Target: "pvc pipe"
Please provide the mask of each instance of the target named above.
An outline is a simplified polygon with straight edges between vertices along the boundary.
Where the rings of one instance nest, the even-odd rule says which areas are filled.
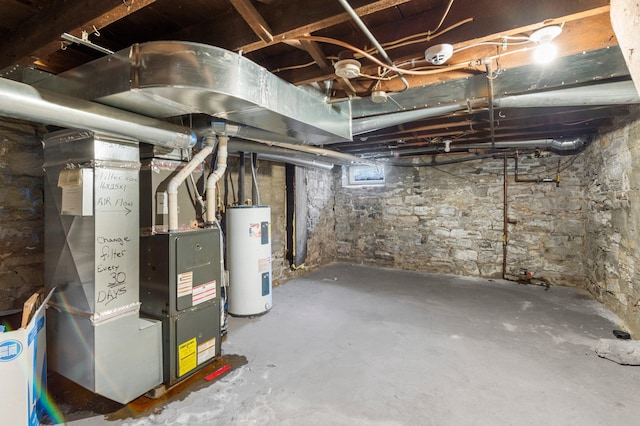
[[[206,201],[207,205],[206,216],[207,222],[211,224],[215,222],[216,200],[216,184],[222,177],[226,171],[227,165],[227,150],[228,136],[222,134],[219,138],[217,157],[217,168],[208,176],[206,187]]]
[[[169,182],[167,187],[168,201],[169,232],[178,230],[178,200],[177,196],[178,192],[178,188],[195,169],[200,164],[212,153],[216,141],[215,134],[212,132],[206,136],[205,143],[207,144],[181,169],[178,172]]]

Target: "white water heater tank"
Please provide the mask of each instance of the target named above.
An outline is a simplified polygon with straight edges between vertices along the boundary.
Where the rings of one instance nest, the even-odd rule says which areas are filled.
[[[270,206],[236,206],[227,208],[226,215],[226,222],[227,260],[229,271],[228,313],[235,316],[249,316],[261,314],[267,312],[272,306],[271,230],[270,211]]]

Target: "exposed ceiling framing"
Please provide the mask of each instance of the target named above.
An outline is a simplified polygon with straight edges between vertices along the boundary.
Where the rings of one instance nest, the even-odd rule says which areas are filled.
[[[490,99],[628,80],[629,76],[620,54],[617,40],[611,26],[608,0],[555,1],[435,0],[350,0],[350,4],[395,63],[404,70],[423,71],[420,75],[403,74],[410,86],[406,91],[396,75],[351,49],[363,50],[380,60],[380,55],[337,0],[100,0],[0,0],[0,68],[6,74],[15,65],[27,66],[58,74],[105,55],[94,49],[66,41],[61,36],[66,33],[116,52],[133,44],[157,40],[183,40],[213,45],[240,53],[294,85],[306,85],[327,95],[328,102],[351,102],[354,119],[384,115],[448,104],[461,105],[455,112],[399,123],[356,137],[351,141],[331,141],[330,149],[372,157],[430,155],[443,150],[445,139],[450,141],[453,152],[472,143],[489,145],[496,141],[587,137],[611,127],[615,118],[625,114],[635,101],[602,105],[595,101],[566,105],[495,108]],[[561,60],[543,67],[531,63],[533,44],[527,39],[536,29],[551,25],[562,25],[562,33],[555,41]],[[445,65],[434,67],[424,61],[424,49],[439,43],[452,44],[455,54]],[[334,63],[347,56],[362,62],[361,75],[351,79],[336,77]],[[375,103],[369,98],[374,90],[386,93],[386,103]],[[494,79],[492,85],[487,84],[487,68]]]

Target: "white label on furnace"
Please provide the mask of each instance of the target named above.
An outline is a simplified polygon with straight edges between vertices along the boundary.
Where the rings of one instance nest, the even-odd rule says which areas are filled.
[[[212,359],[215,355],[216,341],[215,337],[198,345],[198,360],[197,358],[198,365],[200,365],[208,360]]]
[[[193,287],[192,300],[192,305],[197,305],[206,301],[214,299],[216,296],[217,288],[215,280],[203,284],[195,287]]]
[[[193,271],[182,273],[177,275],[177,296],[178,298],[192,294],[193,290]]]

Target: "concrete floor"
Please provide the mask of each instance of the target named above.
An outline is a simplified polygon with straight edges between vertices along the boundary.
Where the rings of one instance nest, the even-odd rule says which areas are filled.
[[[149,417],[110,422],[101,418],[88,418],[68,423],[75,425],[121,424],[128,425],[539,425],[636,425],[640,416],[640,368],[619,365],[598,357],[592,349],[599,338],[612,338],[615,317],[585,294],[568,288],[526,286],[520,284],[335,264],[274,289],[274,308],[266,315],[251,319],[232,318],[223,353],[245,355],[249,362],[214,383],[164,407]]]

